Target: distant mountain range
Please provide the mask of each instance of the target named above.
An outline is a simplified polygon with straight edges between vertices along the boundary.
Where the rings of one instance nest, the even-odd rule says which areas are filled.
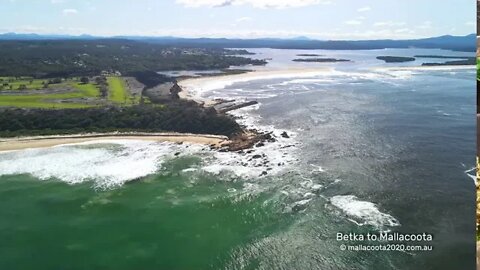
[[[77,39],[81,40],[84,39],[98,39],[102,37],[97,37],[89,35],[80,35],[76,36],[72,35],[42,35],[33,33],[23,34],[15,33],[12,32],[8,33],[0,34],[0,40],[56,40],[73,39]]]
[[[210,38],[184,38],[174,37],[126,36],[102,37],[87,35],[74,36],[70,35],[50,35],[28,34],[6,33],[0,35],[0,40],[19,41],[60,40],[84,40],[121,39],[168,45],[172,46],[199,47],[244,48],[266,48],[289,49],[312,49],[345,50],[380,49],[391,48],[435,48],[459,51],[476,51],[476,35],[472,34],[465,36],[455,36],[447,35],[436,37],[419,39],[399,40],[386,39],[380,40],[317,40],[301,37],[288,39],[272,38],[244,39]]]

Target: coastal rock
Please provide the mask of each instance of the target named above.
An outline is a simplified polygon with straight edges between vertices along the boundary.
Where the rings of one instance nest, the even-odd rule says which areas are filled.
[[[293,145],[287,145],[280,148],[283,149],[294,147],[296,145],[291,144]]]
[[[217,112],[221,113],[225,113],[231,111],[246,107],[258,104],[258,102],[256,101],[248,101],[250,102],[245,102],[237,104],[233,104],[217,110]]]
[[[290,137],[286,131],[285,131],[280,135],[284,138],[290,138]]]
[[[270,133],[268,133],[264,135],[264,139],[269,142],[276,142],[276,138],[275,140],[274,136],[272,136],[272,132]]]

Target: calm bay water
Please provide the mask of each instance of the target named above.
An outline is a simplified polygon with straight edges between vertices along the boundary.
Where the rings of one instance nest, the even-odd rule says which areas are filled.
[[[475,161],[475,69],[416,69],[380,70],[372,68],[389,66],[374,58],[378,55],[410,56],[419,54],[466,55],[462,53],[436,50],[330,51],[304,51],[255,49],[258,58],[273,58],[267,69],[280,69],[290,66],[311,68],[316,66],[335,67],[334,71],[310,78],[278,78],[232,83],[200,93],[203,97],[225,97],[260,101],[261,105],[234,112],[245,124],[274,133],[280,141],[256,149],[253,153],[218,153],[201,146],[125,141],[113,141],[0,154],[0,269],[474,269],[474,182],[468,174]],[[433,252],[357,252],[341,251],[336,232],[378,232],[382,231],[411,233],[426,232],[434,234]],[[298,53],[315,53],[334,57],[352,59],[354,63],[322,64],[291,63]],[[285,130],[291,139],[279,136]]]

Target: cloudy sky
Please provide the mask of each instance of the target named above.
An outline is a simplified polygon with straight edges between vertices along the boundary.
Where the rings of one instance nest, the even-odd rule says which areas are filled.
[[[122,35],[174,36],[189,37],[233,37],[246,38],[269,37],[288,38],[302,36],[319,39],[370,39],[393,38],[399,39],[436,36],[448,34],[457,35],[465,35],[475,32],[476,6],[475,1],[468,0],[278,0],[0,0],[0,32],[38,33],[43,34],[87,34],[107,36]]]

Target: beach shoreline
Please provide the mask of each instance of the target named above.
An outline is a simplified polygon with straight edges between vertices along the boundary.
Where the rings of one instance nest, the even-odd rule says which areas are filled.
[[[137,140],[157,142],[187,143],[208,145],[214,148],[220,148],[229,144],[229,140],[228,137],[219,135],[197,134],[181,133],[147,133],[134,132],[130,133],[92,133],[68,135],[35,136],[27,137],[0,138],[0,152],[22,150],[34,148],[45,148],[63,145],[76,144],[88,142],[101,141],[130,140]]]
[[[327,67],[320,67],[316,68],[296,68],[282,69],[260,70],[253,70],[249,72],[237,74],[230,74],[180,79],[177,84],[183,89],[179,94],[180,99],[192,100],[205,106],[213,106],[217,104],[217,101],[201,97],[199,93],[215,89],[223,88],[234,83],[246,82],[256,80],[283,78],[306,78],[324,74],[326,72],[332,71],[334,69]]]

